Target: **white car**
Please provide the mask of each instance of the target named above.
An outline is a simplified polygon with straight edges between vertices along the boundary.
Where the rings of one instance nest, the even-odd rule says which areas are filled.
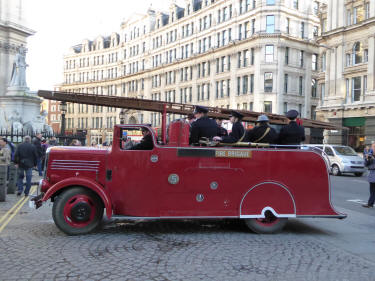
[[[349,146],[323,144],[311,144],[305,146],[319,148],[324,154],[329,161],[329,165],[331,169],[332,174],[336,176],[341,174],[352,173],[358,177],[362,176],[365,171],[365,163],[363,158],[362,158]]]

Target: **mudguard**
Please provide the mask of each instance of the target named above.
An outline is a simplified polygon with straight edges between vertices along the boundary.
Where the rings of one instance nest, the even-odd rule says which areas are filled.
[[[88,178],[78,177],[71,177],[61,181],[50,187],[44,195],[41,201],[46,201],[51,198],[54,194],[60,190],[70,186],[82,186],[88,188],[94,192],[100,197],[103,202],[106,209],[106,214],[109,220],[112,215],[112,205],[109,197],[107,193],[100,184]]]
[[[272,212],[276,217],[296,217],[296,208],[294,199],[292,195],[286,187],[279,183],[270,181],[266,182],[260,183],[250,188],[243,197],[241,202],[240,209],[240,218],[264,218],[267,210]]]

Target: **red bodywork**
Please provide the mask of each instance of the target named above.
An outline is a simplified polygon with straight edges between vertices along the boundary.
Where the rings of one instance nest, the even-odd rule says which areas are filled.
[[[188,145],[189,125],[182,122],[173,122],[168,129],[169,141],[168,145],[158,145],[154,134],[154,149],[142,151],[138,150],[121,150],[121,129],[138,128],[143,125],[123,125],[115,127],[112,149],[108,150],[87,148],[55,147],[49,151],[46,177],[42,183],[43,201],[55,196],[61,191],[72,186],[81,186],[91,189],[99,195],[106,210],[107,217],[114,215],[155,218],[200,218],[204,217],[221,218],[263,218],[265,211],[270,210],[276,217],[329,217],[342,218],[346,216],[335,211],[330,203],[330,182],[326,164],[321,155],[310,150],[267,148],[254,149],[246,148],[214,147],[193,147]]]

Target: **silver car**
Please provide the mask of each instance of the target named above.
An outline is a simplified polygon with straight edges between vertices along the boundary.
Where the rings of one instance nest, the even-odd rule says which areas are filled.
[[[329,160],[329,166],[330,164],[332,174],[336,176],[341,174],[352,173],[358,177],[362,176],[365,171],[365,166],[364,159],[359,156],[352,148],[348,146],[336,145],[330,145],[327,144],[323,145],[308,145],[313,146],[318,148],[322,150]]]

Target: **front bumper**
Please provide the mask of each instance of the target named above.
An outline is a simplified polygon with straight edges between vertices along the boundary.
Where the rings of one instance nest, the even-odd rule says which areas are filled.
[[[348,165],[343,165],[342,172],[345,173],[364,173],[365,171],[365,167],[360,165],[354,164],[346,164]]]

